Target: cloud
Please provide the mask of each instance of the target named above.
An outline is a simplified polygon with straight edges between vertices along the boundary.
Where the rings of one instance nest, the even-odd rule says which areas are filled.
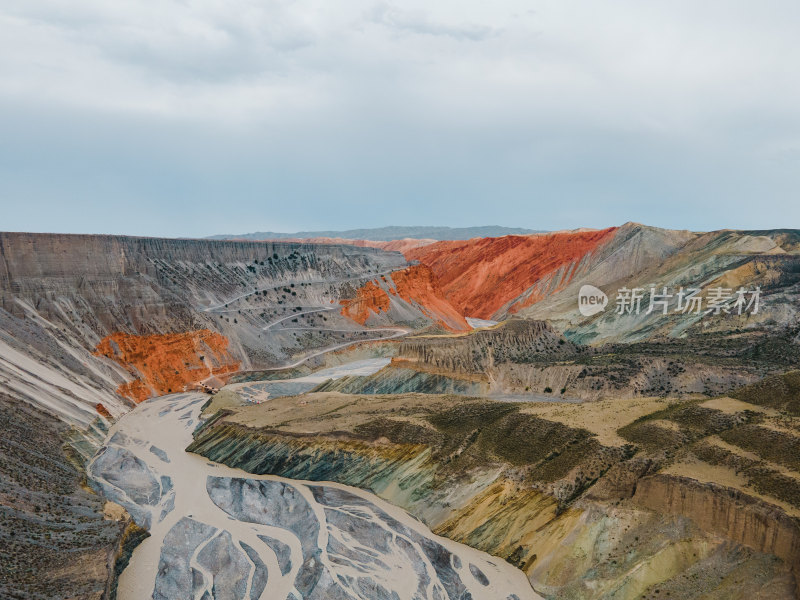
[[[480,41],[499,33],[494,28],[480,24],[471,23],[463,24],[452,24],[434,20],[423,10],[410,11],[398,8],[388,3],[378,3],[367,14],[367,18],[374,22],[385,26],[396,31],[423,35],[446,36],[459,40]]]

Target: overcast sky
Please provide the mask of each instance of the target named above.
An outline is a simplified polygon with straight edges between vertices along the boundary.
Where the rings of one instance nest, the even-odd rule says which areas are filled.
[[[611,1],[441,1],[437,2],[212,0],[4,0],[0,5],[0,229],[175,236],[195,236],[263,230],[336,229],[390,225],[501,225],[548,229],[614,225],[633,220],[659,226],[690,229],[800,227],[800,3],[795,0]]]

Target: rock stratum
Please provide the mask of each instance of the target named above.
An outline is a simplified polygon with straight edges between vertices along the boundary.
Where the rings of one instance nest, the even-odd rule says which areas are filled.
[[[185,389],[188,385],[238,371],[240,363],[234,359],[228,351],[229,340],[220,334],[206,329],[174,334],[156,334],[141,336],[118,332],[104,338],[96,347],[95,354],[115,361],[128,370],[136,379],[117,388],[117,393],[138,403],[150,397],[164,395]]]
[[[355,298],[342,301],[343,305],[342,314],[363,325],[369,322],[381,322],[381,317],[384,312],[391,322],[405,321],[404,313],[409,313],[408,308],[422,312],[425,316],[449,331],[467,331],[471,329],[462,314],[446,299],[431,269],[423,265],[415,265],[371,281],[357,290]]]
[[[0,475],[0,538],[11,559],[3,560],[0,596],[13,598],[124,597],[145,554],[152,553],[147,597],[259,597],[271,589],[300,596],[381,598],[415,580],[418,597],[479,597],[502,581],[523,581],[503,597],[535,593],[547,598],[789,598],[797,596],[800,453],[800,349],[800,234],[795,230],[690,232],[665,230],[629,223],[616,228],[430,242],[418,239],[375,242],[334,239],[266,241],[169,240],[131,237],[0,233],[0,407],[5,422]],[[654,290],[683,286],[761,289],[759,311],[682,314],[671,298],[666,311],[614,312],[616,289],[640,287],[646,307]],[[178,457],[188,446],[216,463],[188,454],[194,468],[205,465],[188,497],[208,499],[206,516],[177,500]],[[321,530],[333,532],[325,543],[307,531],[295,531],[283,512],[261,522],[262,508],[288,495],[304,498],[290,509]],[[588,317],[578,312],[577,292],[585,283],[598,287],[610,297],[608,309]],[[289,572],[285,547],[258,538],[255,522],[292,547]],[[199,387],[221,388],[201,417]],[[145,443],[156,432],[181,431],[172,442]],[[384,535],[413,541],[403,550],[385,544]],[[420,518],[430,530],[405,520],[393,504]],[[475,550],[481,559],[455,561]],[[355,556],[342,549],[360,540]]]
[[[536,591],[547,598],[790,598],[795,596],[800,565],[800,471],[782,453],[769,451],[771,430],[787,417],[767,411],[754,399],[747,402],[723,398],[669,402],[605,400],[591,404],[512,403],[438,394],[359,395],[317,391],[305,394],[301,405],[291,396],[257,406],[230,408],[196,432],[191,451],[245,471],[313,481],[334,481],[366,489],[420,517],[434,532],[503,558],[525,571]],[[800,437],[796,430],[782,438],[784,447],[795,447]],[[732,467],[737,460],[753,461],[746,466]]]
[[[443,241],[406,251],[406,257],[429,266],[439,279],[446,296],[467,316],[490,320],[504,311],[515,312],[564,287],[585,268],[583,264],[602,245],[612,239],[616,228],[602,230],[472,239],[465,241]]]

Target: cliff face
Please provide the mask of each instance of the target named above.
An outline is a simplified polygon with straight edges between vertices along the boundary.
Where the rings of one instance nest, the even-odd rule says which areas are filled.
[[[370,281],[356,291],[355,299],[344,300],[341,314],[349,317],[362,325],[372,318],[384,313],[395,313],[393,322],[403,321],[403,313],[408,314],[408,306],[414,307],[433,322],[451,331],[465,331],[471,329],[462,315],[445,297],[432,271],[424,265],[415,265],[375,280]]]
[[[21,315],[20,300],[33,304],[42,316],[92,318],[92,324],[106,330],[142,333],[159,332],[159,327],[170,329],[186,328],[202,317],[195,314],[198,308],[219,302],[265,284],[291,280],[309,280],[321,285],[354,278],[362,274],[405,266],[402,256],[371,248],[279,242],[236,242],[48,234],[0,233],[0,307],[13,314]],[[75,314],[63,314],[71,309]]]
[[[605,397],[655,396],[682,396],[699,393],[714,394],[725,393],[757,380],[763,374],[785,368],[791,356],[800,356],[800,350],[786,347],[786,360],[764,355],[755,361],[752,356],[752,345],[786,344],[783,337],[774,338],[764,334],[752,338],[739,334],[733,342],[728,335],[708,335],[704,338],[681,341],[662,340],[631,345],[610,344],[597,347],[588,347],[572,343],[547,322],[513,318],[493,327],[455,336],[416,336],[407,338],[399,344],[397,360],[410,370],[435,373],[440,376],[458,378],[480,375],[488,382],[491,392],[521,394],[551,392],[573,398],[592,400]],[[364,389],[373,389],[372,383],[383,377],[377,373],[361,384]],[[412,389],[405,385],[403,391],[426,391],[423,387]],[[732,360],[738,356],[744,364]]]
[[[219,375],[233,372],[239,369],[239,363],[228,352],[229,341],[223,336],[205,329],[196,331],[174,334],[158,334],[146,336],[139,336],[118,332],[103,339],[96,348],[96,354],[116,361],[137,379],[119,386],[118,393],[138,403],[150,397],[181,391],[185,386]]]
[[[568,283],[587,256],[612,237],[616,227],[603,230],[528,236],[512,236],[457,241],[439,242],[405,252],[408,260],[417,260],[430,267],[439,279],[446,296],[462,313],[470,317],[489,319],[500,313],[503,309],[514,312],[537,301],[545,293],[551,293]],[[522,296],[545,277],[554,275],[552,289]]]
[[[726,488],[710,483],[701,483],[691,478],[662,475],[654,475],[642,479],[638,482],[633,500],[639,505],[662,514],[680,515],[689,518],[705,531],[728,538],[762,552],[778,556],[791,566],[800,581],[800,524],[775,507],[738,491]]]
[[[0,233],[0,372],[18,398],[32,402],[69,422],[86,426],[96,418],[115,418],[129,409],[130,401],[182,388],[187,383],[239,368],[269,367],[299,359],[317,349],[363,338],[349,319],[327,311],[375,275],[407,266],[402,255],[373,248],[285,242],[232,242],[50,234]],[[411,305],[405,307],[408,319],[428,319],[421,310]],[[352,336],[326,332],[344,328],[355,329]],[[292,315],[310,311],[319,315]]]

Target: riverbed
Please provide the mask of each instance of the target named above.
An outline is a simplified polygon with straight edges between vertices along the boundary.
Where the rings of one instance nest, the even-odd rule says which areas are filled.
[[[134,552],[119,581],[119,600],[244,599],[456,599],[538,599],[522,572],[500,559],[433,534],[426,526],[398,508],[365,491],[338,484],[290,480],[281,477],[252,475],[186,452],[207,396],[197,393],[179,393],[146,401],[119,420],[110,431],[107,440],[87,467],[89,476],[109,499],[121,504],[150,535]]]

